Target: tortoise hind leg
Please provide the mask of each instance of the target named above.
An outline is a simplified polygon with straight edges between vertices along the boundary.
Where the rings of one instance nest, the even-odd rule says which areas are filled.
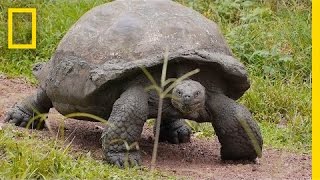
[[[170,143],[174,144],[185,143],[190,142],[191,132],[192,134],[191,128],[187,124],[184,119],[163,119],[161,123],[159,141],[164,142],[162,141],[167,141]],[[154,131],[155,133],[156,124],[154,127]]]
[[[144,123],[147,119],[148,113],[148,95],[145,91],[143,87],[132,87],[127,89],[114,104],[111,114],[108,120],[108,124],[104,131],[102,135],[102,145],[105,156],[108,163],[114,164],[122,168],[127,165],[134,166],[141,164],[141,160],[140,151],[134,146],[130,146],[139,141],[142,132]]]
[[[251,114],[247,108],[237,103],[233,100],[222,94],[214,94],[209,97],[208,104],[209,108],[213,116],[212,124],[218,137],[219,141],[221,144],[221,158],[224,160],[238,160],[242,159],[253,160],[257,157],[261,157],[263,140],[261,135],[260,130],[257,124],[252,118]]]
[[[46,93],[43,89],[39,88],[36,93],[30,96],[29,96],[21,102],[14,105],[14,107],[10,110],[9,111],[6,116],[5,121],[17,125],[15,126],[25,127],[29,124],[30,124],[29,128],[37,128],[41,129],[43,128],[45,123],[44,122],[40,117],[35,119],[33,118],[39,114],[43,114],[48,113],[51,107],[52,107],[52,103],[51,101],[46,94]],[[32,118],[32,122],[28,122],[31,120]]]

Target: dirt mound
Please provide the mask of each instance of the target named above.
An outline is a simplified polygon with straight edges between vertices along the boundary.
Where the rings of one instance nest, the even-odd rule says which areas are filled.
[[[256,163],[252,163],[244,161],[237,162],[229,161],[221,161],[219,153],[220,145],[216,138],[208,139],[199,139],[192,137],[191,143],[182,144],[176,145],[164,143],[159,144],[157,163],[158,170],[168,172],[180,176],[189,177],[193,179],[311,179],[311,155],[296,154],[280,150],[268,148],[264,148],[263,153],[263,157]],[[100,141],[103,125],[97,122],[90,122],[68,119],[65,124],[65,137],[72,141],[73,147],[82,151],[89,152],[89,150],[95,159],[102,160],[103,158]],[[25,81],[20,79],[10,79],[0,76],[0,121],[3,122],[5,112],[16,102],[33,93],[36,88],[32,86]],[[139,144],[142,151],[143,163],[146,167],[150,165],[153,142],[153,138],[152,127],[144,126],[143,134]],[[62,116],[53,109],[49,113],[48,124],[51,130],[46,129],[40,132],[53,136],[57,133],[59,124],[58,119],[62,119]]]

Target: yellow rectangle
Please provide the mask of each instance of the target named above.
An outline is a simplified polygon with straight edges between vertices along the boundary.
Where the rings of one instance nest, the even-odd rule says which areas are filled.
[[[35,49],[36,47],[36,8],[8,8],[8,48],[11,49]],[[13,13],[31,13],[32,17],[32,37],[31,44],[13,44]]]
[[[319,36],[320,28],[319,24],[320,16],[320,0],[313,0],[312,3],[312,179],[320,179],[320,168],[319,164],[320,156],[319,158],[320,152],[320,144],[319,140],[320,132],[320,122],[319,124],[320,118],[320,86],[319,82],[320,72],[320,34]]]

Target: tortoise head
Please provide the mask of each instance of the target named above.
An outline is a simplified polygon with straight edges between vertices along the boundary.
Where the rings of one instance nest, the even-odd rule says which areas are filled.
[[[204,108],[205,104],[205,87],[198,82],[193,80],[185,80],[181,82],[172,90],[172,94],[173,96],[171,99],[172,105],[177,109],[184,114],[191,114],[198,111],[203,108]]]

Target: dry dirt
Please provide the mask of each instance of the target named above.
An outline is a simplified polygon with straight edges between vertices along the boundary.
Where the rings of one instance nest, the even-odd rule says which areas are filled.
[[[198,139],[192,136],[192,142],[185,144],[175,145],[164,143],[159,144],[157,164],[157,169],[173,175],[185,177],[188,179],[311,179],[311,156],[308,154],[295,154],[290,152],[264,147],[263,156],[257,163],[243,162],[232,162],[234,161],[223,162],[220,160],[219,151],[220,146],[216,137],[208,140]],[[103,157],[99,140],[102,132],[101,127],[104,127],[101,123],[81,121],[68,119],[65,126],[65,137],[69,137],[69,139],[74,139],[72,144],[74,148],[86,152],[90,151],[93,157],[98,160],[102,160]],[[37,89],[21,79],[9,79],[0,75],[0,123],[3,123],[4,115],[7,110],[16,102],[33,93]],[[143,165],[149,166],[151,159],[153,140],[153,136],[150,127],[145,127],[140,144],[143,156]],[[62,116],[52,109],[49,116],[48,122],[53,131],[49,132],[48,128],[38,132],[45,133],[52,136],[57,132],[57,119],[61,119]]]

